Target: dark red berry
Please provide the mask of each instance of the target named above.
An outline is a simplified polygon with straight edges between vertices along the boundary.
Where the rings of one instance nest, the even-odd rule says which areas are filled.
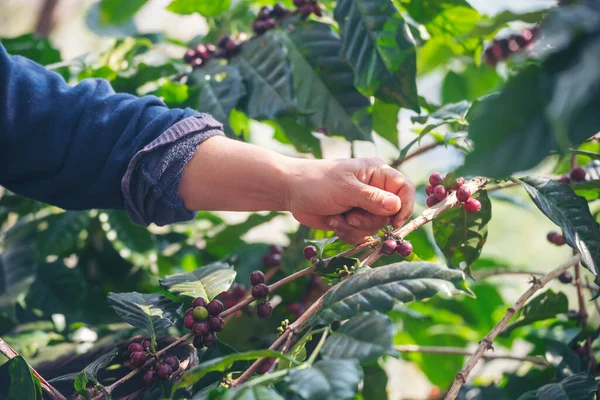
[[[130,354],[129,358],[132,365],[136,367],[141,367],[146,361],[146,354],[143,352],[134,352]]]
[[[215,344],[216,346],[217,338],[214,332],[210,332],[208,333],[202,337],[202,340],[205,346],[208,347],[213,347]]]
[[[523,38],[526,42],[530,42],[533,40],[537,33],[537,29],[535,28],[531,28],[533,29],[526,29],[522,32],[522,36]]]
[[[476,213],[480,211],[481,209],[481,204],[477,199],[473,198],[469,198],[466,202],[463,203],[463,206],[466,212],[471,213]]]
[[[156,366],[156,372],[158,379],[162,380],[166,379],[171,375],[172,371],[171,367],[169,365],[162,363],[161,363]]]
[[[206,307],[210,315],[215,316],[219,315],[223,310],[224,308],[223,303],[220,301],[215,299],[208,303]]]
[[[257,16],[257,19],[262,20],[264,20],[269,19],[272,13],[273,9],[271,6],[263,6],[260,10]]]
[[[279,254],[268,254],[264,256],[263,255],[262,261],[264,266],[268,268],[278,267],[281,263],[281,255]]]
[[[566,271],[561,274],[560,274],[558,278],[561,283],[568,284],[572,283],[573,278],[572,274],[567,271]]]
[[[192,330],[192,332],[196,335],[202,336],[206,334],[210,331],[209,323],[205,321],[198,321],[194,323]]]
[[[434,189],[433,194],[438,201],[440,201],[446,198],[447,194],[447,192],[444,186],[442,185],[437,185],[439,186],[435,186]]]
[[[413,249],[413,248],[412,244],[408,241],[401,241],[396,248],[396,252],[401,256],[403,257],[407,257],[412,253]]]
[[[497,45],[500,49],[502,53],[502,57],[504,58],[508,57],[511,53],[509,47],[509,41],[506,37],[496,41]]]
[[[274,245],[270,245],[268,249],[268,253],[273,254],[281,254],[284,252],[284,248],[282,246]]]
[[[571,179],[576,182],[580,182],[585,180],[586,174],[586,170],[581,167],[576,167],[572,169],[571,168],[570,175],[569,173]]]
[[[286,12],[286,10],[282,4],[278,3],[273,7],[272,13],[271,11],[271,16],[277,18],[281,18],[285,16]]]
[[[219,332],[223,330],[225,324],[223,319],[219,316],[211,316],[208,322],[209,322],[209,326],[211,330],[215,332]]]
[[[186,329],[190,329],[191,330],[195,322],[193,315],[186,315],[184,318],[184,325]]]
[[[179,360],[174,356],[170,356],[165,358],[164,363],[170,367],[172,372],[175,372],[179,367]]]
[[[266,284],[260,283],[262,284],[255,285],[252,289],[252,296],[255,298],[264,298],[268,296],[269,292],[269,288]]]
[[[238,42],[233,40],[229,40],[226,45],[226,50],[231,54],[236,54],[239,49],[239,44]]]
[[[388,255],[392,255],[395,251],[397,246],[397,242],[394,240],[389,239],[383,242],[381,247],[382,253]]]
[[[427,199],[426,202],[428,207],[432,207],[437,204],[440,203],[434,195],[430,195]]]
[[[143,352],[144,350],[143,346],[141,344],[137,343],[131,343],[128,348],[128,351],[130,354],[136,352]]]
[[[205,45],[209,56],[214,54],[216,50],[216,46],[213,44],[207,44]]]
[[[151,386],[156,380],[156,372],[153,370],[147,370],[143,372],[142,378],[143,384],[146,386]]]
[[[252,286],[254,286],[258,284],[263,283],[265,282],[265,278],[264,273],[258,270],[254,270],[250,275],[250,282]]]
[[[264,22],[264,26],[266,31],[268,31],[274,28],[275,28],[276,24],[274,20],[273,19],[269,19],[265,21]]]
[[[433,186],[429,184],[426,187],[425,191],[428,196],[434,195],[433,194]]]
[[[315,246],[311,245],[307,246],[303,249],[303,252],[305,259],[310,260],[315,257],[317,256],[318,252],[317,248]]]
[[[150,349],[150,341],[149,339],[145,339],[142,343],[142,346],[144,350],[146,350]]]
[[[558,179],[558,182],[565,184],[570,184],[570,178],[568,174],[564,174],[566,175],[560,176],[562,177]]]
[[[517,40],[516,41],[517,37],[515,34],[508,39],[508,46],[510,53],[514,53],[518,52],[521,48],[518,41]]]
[[[194,59],[196,55],[194,50],[192,49],[190,49],[186,51],[183,58],[186,63],[192,63],[190,62]]]
[[[553,231],[552,231],[547,234],[547,240],[552,243],[558,246],[564,245],[565,243],[564,237],[560,233]]]
[[[202,336],[195,336],[193,340],[193,346],[198,349],[202,349],[204,347],[203,338]]]
[[[528,44],[528,41],[521,35],[514,35],[513,39],[519,47],[519,49],[523,48],[524,47]]]
[[[464,185],[466,181],[465,180],[463,177],[458,177],[452,185],[451,188],[453,190],[457,190]]]
[[[205,59],[207,58],[209,54],[207,49],[205,45],[203,44],[199,44],[194,47],[195,55],[195,56],[201,58],[201,59]]]
[[[196,69],[202,66],[203,62],[204,61],[200,58],[199,57],[192,59],[191,66],[195,69]]]
[[[272,307],[270,303],[271,302],[266,301],[259,303],[257,306],[257,314],[259,318],[266,318],[270,316],[272,312]]]
[[[187,309],[185,313],[185,315],[189,315],[192,314],[194,307],[191,307]]]
[[[429,178],[429,182],[434,188],[439,185],[443,185],[444,181],[444,176],[439,172],[435,172],[431,174]]]
[[[253,31],[258,35],[260,35],[266,32],[265,21],[259,20],[255,20],[252,26]]]
[[[304,18],[307,18],[313,11],[313,5],[309,4],[306,4],[298,8],[298,11],[300,15]]]
[[[228,42],[232,40],[231,39],[229,36],[225,36],[220,39],[219,40],[217,43],[218,48],[223,49],[225,49],[227,45]]]
[[[456,195],[457,199],[461,202],[465,202],[470,199],[471,194],[471,190],[466,186],[462,186],[457,190]]]
[[[246,296],[246,292],[245,288],[241,285],[237,285],[233,290],[232,292],[234,297],[239,300],[240,299]]]
[[[495,66],[497,64],[498,60],[495,55],[491,47],[489,47],[484,51],[484,55],[485,61],[488,65],[493,66]]]
[[[322,17],[322,12],[321,7],[317,4],[316,3],[313,7],[313,12],[316,16],[321,17]]]

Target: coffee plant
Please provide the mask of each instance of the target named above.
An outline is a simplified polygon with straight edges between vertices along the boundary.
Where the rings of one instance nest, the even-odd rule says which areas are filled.
[[[228,137],[247,142],[256,123],[273,128],[275,140],[311,157],[321,158],[324,137],[373,142],[375,133],[398,149],[399,157],[389,162],[396,168],[430,150],[445,148],[464,155],[462,165],[452,171],[434,172],[418,189],[416,215],[400,229],[387,228],[360,246],[345,245],[330,233],[301,227],[289,236],[288,246],[247,242],[242,235],[281,213],[253,214],[242,223],[228,224],[218,213],[200,212],[194,221],[147,229],[133,224],[122,210],[65,211],[4,191],[0,198],[0,377],[0,399],[390,399],[386,384],[401,377],[383,366],[396,357],[416,364],[434,388],[420,399],[596,399],[599,355],[600,185],[600,90],[600,3],[594,0],[562,2],[550,8],[521,14],[506,11],[491,17],[480,14],[465,0],[297,0],[273,4],[268,0],[173,0],[167,7],[172,13],[203,15],[210,30],[185,44],[161,34],[138,34],[131,19],[147,1],[101,1],[93,6],[86,21],[92,29],[113,28],[113,46],[97,57],[82,57],[65,63],[49,40],[31,34],[1,40],[8,52],[28,57],[63,75],[71,83],[91,77],[108,79],[116,91],[160,96],[171,107],[193,107],[220,120]],[[494,202],[510,202],[518,207],[534,208],[556,225],[545,246],[570,246],[573,254],[546,266],[533,259],[521,268],[483,254]],[[419,96],[416,78],[442,72],[441,103]],[[490,278],[520,274],[531,278],[514,304],[506,301],[505,281]],[[505,365],[498,379],[479,379],[477,365],[499,359],[519,361]],[[399,142],[398,116],[406,114],[417,137],[406,143]],[[533,204],[519,197],[518,188],[524,189]],[[523,222],[513,219],[514,234]]]

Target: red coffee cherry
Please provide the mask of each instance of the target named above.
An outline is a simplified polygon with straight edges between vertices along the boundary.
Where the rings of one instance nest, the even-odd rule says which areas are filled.
[[[202,336],[195,336],[193,340],[193,346],[198,349],[202,349],[204,347],[203,338]]]
[[[192,331],[195,335],[202,336],[206,335],[210,330],[210,328],[208,322],[204,321],[196,321],[193,326]]]
[[[268,252],[271,254],[281,254],[284,252],[284,248],[282,246],[274,245],[270,245],[268,249]]]
[[[552,231],[547,234],[547,240],[552,243],[558,246],[562,246],[566,243],[563,236],[559,233],[554,231]]]
[[[207,303],[205,299],[203,297],[199,297],[195,299],[192,304],[192,307],[196,307],[200,306],[205,307]]]
[[[412,253],[413,249],[413,248],[412,244],[408,241],[401,241],[396,248],[396,252],[401,256],[403,257],[407,257]]]
[[[457,190],[456,195],[457,199],[461,202],[465,202],[470,199],[471,194],[471,190],[466,186],[462,186]]]
[[[381,247],[382,253],[388,255],[392,255],[395,251],[397,247],[397,242],[394,240],[389,239],[383,242]]]
[[[566,175],[560,176],[562,177],[558,179],[558,182],[565,184],[570,184],[570,178],[568,174],[564,174]]]
[[[440,203],[434,195],[430,195],[427,199],[427,201],[426,202],[428,207],[432,207],[437,204]]]
[[[156,380],[156,372],[153,370],[147,370],[143,372],[142,378],[143,384],[146,386],[151,386]]]
[[[269,293],[269,287],[263,283],[256,285],[252,288],[252,295],[253,297],[258,299],[267,297]]]
[[[311,260],[312,258],[317,256],[318,252],[317,248],[315,246],[311,245],[307,246],[303,249],[304,256],[307,260]]]
[[[429,178],[429,182],[434,188],[439,185],[443,185],[444,181],[444,176],[439,172],[435,172],[431,174]]]
[[[218,315],[223,311],[224,307],[222,302],[216,299],[215,299],[208,303],[206,307],[208,311],[209,314],[213,316],[217,316]]]
[[[263,265],[267,268],[271,268],[279,266],[281,263],[281,254],[280,254],[274,253],[276,254],[266,254],[262,259]]]
[[[573,278],[572,274],[567,271],[566,271],[561,274],[558,278],[561,283],[568,284],[572,283],[573,279]]]
[[[266,318],[270,316],[272,312],[272,308],[271,304],[267,301],[266,301],[259,303],[257,306],[257,314],[259,318]]]
[[[480,211],[481,209],[481,204],[477,199],[473,198],[469,198],[464,204],[463,202],[463,206],[466,212],[471,213],[476,213]]]
[[[186,328],[187,329],[191,330],[195,322],[193,315],[186,315],[184,318],[184,325]]]
[[[578,182],[585,181],[586,173],[585,169],[581,167],[576,167],[570,170],[570,177],[573,181]]]
[[[143,352],[144,350],[143,346],[141,344],[137,343],[131,343],[128,348],[128,351],[130,354],[136,352]]]
[[[192,49],[190,49],[186,51],[183,58],[185,63],[191,63],[192,61],[196,56],[196,54],[194,50]]]
[[[223,330],[225,324],[223,319],[219,316],[211,316],[208,322],[209,322],[209,326],[211,330],[215,332],[219,332]]]
[[[170,356],[165,358],[164,363],[170,367],[172,372],[175,372],[179,367],[179,360],[174,356]]]
[[[428,196],[433,195],[433,186],[429,184],[426,187],[425,191]]]
[[[447,197],[447,193],[446,189],[443,185],[439,185],[434,187],[434,190],[433,194],[438,201],[440,201],[446,198]]]
[[[208,333],[202,337],[202,340],[205,346],[208,347],[212,347],[216,345],[217,339],[217,338],[214,332],[210,332]]]
[[[162,363],[161,363],[156,366],[156,372],[158,379],[164,380],[168,378],[171,375],[172,371],[171,367],[169,365]]]
[[[264,273],[258,270],[254,270],[250,275],[250,282],[252,286],[254,286],[258,284],[263,283],[265,282],[265,278]]]
[[[143,346],[144,350],[148,350],[150,347],[150,341],[149,339],[145,339],[142,343],[142,348]]]
[[[146,356],[144,352],[134,352],[130,354],[129,358],[132,365],[139,368],[139,367],[143,366],[146,361]]]

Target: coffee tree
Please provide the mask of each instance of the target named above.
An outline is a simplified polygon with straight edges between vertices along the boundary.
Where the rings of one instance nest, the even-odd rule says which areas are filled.
[[[160,96],[171,107],[193,107],[222,121],[229,137],[248,141],[252,120],[272,127],[276,141],[321,158],[321,137],[332,136],[352,141],[372,141],[374,132],[400,149],[394,168],[436,147],[454,148],[464,154],[464,164],[455,171],[436,172],[419,188],[417,214],[400,229],[387,228],[362,245],[348,246],[326,232],[300,227],[285,247],[245,242],[240,236],[280,214],[254,214],[242,223],[228,224],[215,213],[200,212],[194,221],[163,228],[134,226],[124,212],[115,210],[63,211],[4,191],[0,201],[0,222],[3,227],[0,262],[0,352],[8,359],[0,368],[0,398],[173,399],[388,399],[385,359],[402,357],[415,363],[435,387],[421,398],[472,399],[595,399],[599,329],[587,316],[597,304],[600,261],[600,156],[599,77],[600,7],[595,1],[564,2],[549,9],[521,14],[506,12],[487,18],[462,0],[417,1],[409,0],[294,0],[275,5],[266,0],[225,1],[173,0],[167,8],[177,14],[199,13],[206,17],[210,32],[185,44],[161,35],[139,35],[130,20],[145,2],[102,1],[93,7],[86,22],[94,29],[115,28],[114,46],[94,60],[87,56],[66,64],[48,40],[29,35],[1,40],[9,52],[33,58],[73,82],[92,77],[108,79],[117,91]],[[548,236],[548,246],[570,245],[574,255],[553,265],[529,265],[520,271],[479,255],[486,243],[493,202],[515,199],[501,194],[509,187],[522,187],[540,212],[557,226]],[[530,284],[514,304],[508,304],[498,286],[486,278],[504,274],[530,274]],[[520,360],[519,369],[506,368],[502,379],[491,383],[471,378],[476,364],[499,358]],[[418,95],[416,77],[442,69],[441,105]],[[417,138],[400,145],[397,127],[400,109],[409,110]],[[555,278],[579,300],[570,310],[566,294],[543,288]],[[516,339],[530,343],[529,354],[509,352]],[[165,44],[178,49],[182,59],[165,57]],[[512,21],[520,21],[525,28],[514,31]],[[509,349],[494,353],[494,345]]]

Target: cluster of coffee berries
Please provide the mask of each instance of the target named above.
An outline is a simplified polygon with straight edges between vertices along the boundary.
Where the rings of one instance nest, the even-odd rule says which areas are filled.
[[[176,357],[172,356],[168,356],[161,361],[152,366],[148,369],[142,374],[142,380],[145,386],[150,386],[157,380],[167,380],[175,372],[179,369],[179,361]]]
[[[573,277],[571,273],[567,271],[566,271],[559,275],[558,279],[561,283],[568,284],[572,283],[573,279]]]
[[[150,340],[146,339],[140,343],[134,342],[130,344],[128,348],[129,356],[129,361],[133,367],[138,368],[144,365],[147,359],[146,353],[150,348]]]
[[[429,184],[426,188],[426,194],[428,195],[427,202],[428,207],[431,207],[443,200],[453,191],[456,191],[456,197],[462,204],[466,212],[471,213],[478,213],[481,209],[481,203],[476,199],[471,197],[471,191],[465,184],[465,180],[462,176],[457,178],[450,184],[445,184],[445,178],[440,172],[435,172],[429,176]]]
[[[252,28],[256,35],[261,35],[270,30],[274,28],[279,21],[284,18],[293,14],[288,10],[281,4],[277,3],[274,7],[266,6],[262,7],[258,14],[256,19],[253,23]]]
[[[539,28],[529,28],[531,29],[526,29],[520,34],[511,35],[509,38],[494,39],[491,45],[485,49],[484,54],[485,61],[489,65],[494,66],[499,62],[508,58],[513,54],[518,52],[527,47],[537,36],[539,32]]]
[[[316,0],[294,0],[293,2],[297,9],[297,13],[304,19],[308,18],[313,12],[317,17],[322,17],[322,11],[320,6]]]
[[[217,51],[215,45],[211,44],[204,44],[200,43],[193,48],[186,51],[183,58],[186,63],[191,65],[194,68],[198,68],[204,64],[207,61],[213,58],[217,58]]]
[[[555,244],[557,246],[561,246],[565,244],[566,243],[564,238],[563,235],[557,232],[553,231],[552,231],[547,234],[547,240],[551,243]]]
[[[215,299],[208,303],[203,297],[198,297],[193,301],[192,306],[186,311],[184,319],[184,326],[191,331],[195,336],[192,344],[199,349],[206,347],[211,347],[215,346],[217,341],[216,332],[222,331],[224,327],[224,321],[220,314],[223,310],[224,306],[222,302]]]
[[[282,255],[284,251],[283,247],[276,245],[271,245],[268,249],[266,254],[262,257],[262,261],[263,265],[267,268],[272,268],[281,266]]]
[[[316,247],[312,245],[308,245],[310,246],[306,246],[303,250],[304,257],[308,260],[312,262],[318,261],[317,260],[318,251]]]
[[[571,169],[569,173],[564,175],[560,178],[559,177],[558,182],[566,184],[581,182],[585,181],[586,177],[586,173],[587,174],[585,169],[581,167],[575,167]]]
[[[222,301],[226,309],[232,308],[234,306],[246,296],[246,290],[244,286],[235,282],[228,291],[224,292],[219,295],[220,300]]]
[[[256,299],[266,299],[257,305],[257,313],[258,317],[262,318],[266,318],[270,316],[272,312],[272,306],[268,300],[269,288],[265,283],[265,277],[263,273],[258,270],[254,270],[250,275],[250,282],[252,286],[252,296]]]
[[[405,240],[401,241],[397,241],[393,239],[387,239],[382,243],[381,247],[382,253],[387,255],[391,255],[395,252],[399,254],[399,255],[403,257],[407,257],[411,254],[413,250],[413,246],[410,242]]]

